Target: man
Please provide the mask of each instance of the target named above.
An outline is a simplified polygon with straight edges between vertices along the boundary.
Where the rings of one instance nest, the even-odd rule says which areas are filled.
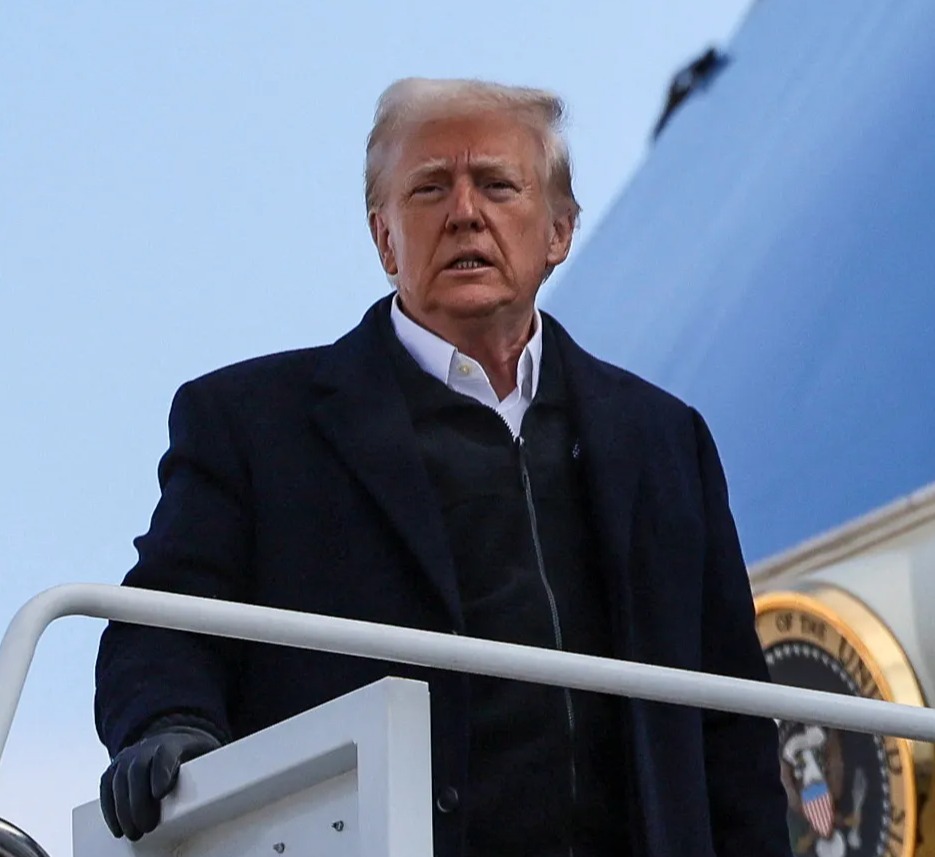
[[[540,284],[567,257],[578,215],[558,100],[546,92],[474,82],[405,80],[392,85],[381,98],[367,149],[366,194],[371,234],[396,294],[375,304],[358,327],[333,345],[261,358],[221,370],[181,387],[171,410],[169,449],[160,466],[162,496],[126,584],[767,680],[754,628],[751,598],[714,443],[697,412],[648,384],[581,351],[557,323],[534,307]],[[96,706],[99,733],[115,759],[102,780],[102,809],[115,834],[136,838],[158,824],[159,801],[172,787],[181,762],[389,674],[428,680],[431,688],[436,853],[450,857],[646,855],[680,857],[789,854],[773,722],[514,682],[114,624],[101,639]]]

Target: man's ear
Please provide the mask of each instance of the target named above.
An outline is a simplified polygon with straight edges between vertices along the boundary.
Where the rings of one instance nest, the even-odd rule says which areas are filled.
[[[390,234],[384,218],[379,211],[371,211],[368,218],[372,238],[380,257],[381,264],[387,274],[391,276],[398,274],[398,270]]]
[[[549,266],[554,267],[564,262],[570,251],[574,229],[574,221],[572,215],[568,214],[557,217],[552,222],[552,232],[548,246],[547,259]]]

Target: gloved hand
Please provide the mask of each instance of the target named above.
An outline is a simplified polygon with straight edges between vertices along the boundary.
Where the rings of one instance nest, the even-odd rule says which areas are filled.
[[[193,726],[178,725],[152,732],[136,743],[119,752],[101,778],[100,789],[100,802],[105,822],[115,837],[125,836],[134,842],[155,828],[160,821],[160,802],[176,785],[180,764],[218,748],[222,743],[208,732]]]

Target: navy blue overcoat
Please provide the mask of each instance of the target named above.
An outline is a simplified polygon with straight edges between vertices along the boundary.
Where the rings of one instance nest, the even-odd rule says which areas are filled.
[[[170,446],[158,469],[162,493],[148,533],[135,541],[140,556],[125,584],[444,632],[464,630],[456,578],[442,520],[382,338],[380,313],[389,313],[389,298],[374,304],[359,326],[332,345],[263,357],[219,370],[179,388],[170,413]],[[701,417],[685,404],[626,371],[601,362],[579,348],[553,318],[543,315],[560,355],[572,403],[613,627],[616,657],[760,680],[769,679],[755,632],[750,588],[729,508],[725,481],[714,444]],[[436,788],[466,789],[469,702],[467,677],[381,662],[113,624],[104,632],[98,660],[95,711],[100,736],[112,754],[136,738],[145,724],[161,714],[183,710],[208,719],[233,740],[390,674],[425,680],[431,687],[433,776]],[[656,857],[789,857],[785,799],[779,776],[775,727],[771,721],[627,699],[620,721],[626,755],[628,843],[621,843],[621,855]],[[436,854],[459,857],[463,820],[456,811],[435,818]]]

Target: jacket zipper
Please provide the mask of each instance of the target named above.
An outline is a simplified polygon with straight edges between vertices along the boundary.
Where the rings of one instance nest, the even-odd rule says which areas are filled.
[[[563,650],[563,636],[555,596],[547,576],[540,539],[527,459],[524,439],[519,435],[516,439],[522,482],[535,552],[539,576],[548,600],[551,616],[555,645],[558,650]],[[577,774],[574,748],[576,727],[574,709],[570,689],[563,688],[570,744],[570,777],[571,793],[573,804],[577,804]],[[569,857],[573,857],[574,853],[573,847],[569,846]]]

